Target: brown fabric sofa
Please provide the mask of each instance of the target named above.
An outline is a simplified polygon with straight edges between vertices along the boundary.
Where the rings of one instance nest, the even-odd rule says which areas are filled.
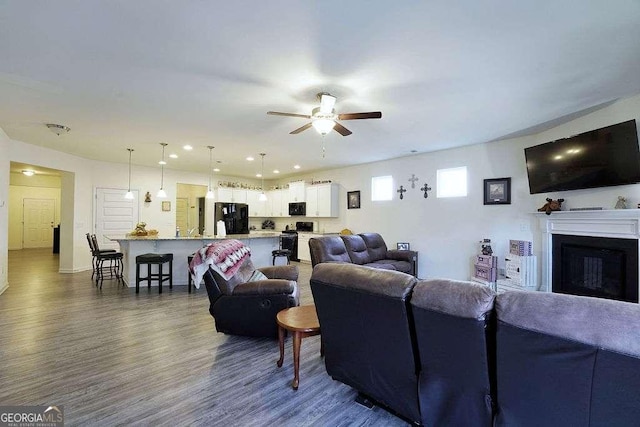
[[[356,235],[325,236],[309,239],[312,266],[320,263],[335,262],[349,263],[371,267],[379,269],[400,271],[417,277],[418,273],[417,267],[418,255],[417,251],[397,250],[389,250],[382,236],[377,233],[363,233]]]

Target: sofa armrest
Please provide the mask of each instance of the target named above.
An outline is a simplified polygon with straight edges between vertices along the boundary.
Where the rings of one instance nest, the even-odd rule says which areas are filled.
[[[295,281],[280,279],[267,279],[240,284],[235,287],[232,295],[236,296],[239,295],[262,295],[285,294],[294,294],[297,285]]]
[[[412,273],[411,273],[414,277],[418,278],[418,252],[409,250],[387,250],[387,259],[397,260],[410,262],[412,266]]]
[[[267,276],[267,278],[272,279],[282,279],[292,281],[297,281],[299,273],[297,266],[293,265],[282,265],[284,266],[280,266],[262,267],[257,269]]]

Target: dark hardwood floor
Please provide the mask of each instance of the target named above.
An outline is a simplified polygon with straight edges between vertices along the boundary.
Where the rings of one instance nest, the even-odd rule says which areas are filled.
[[[213,321],[208,312],[208,301],[204,287],[189,295],[186,287],[165,288],[161,296],[154,287],[149,293],[144,287],[137,296],[135,290],[122,287],[114,280],[105,280],[101,291],[90,280],[91,272],[57,274],[58,258],[49,249],[9,251],[9,287],[0,297],[0,405],[64,405],[66,425],[268,426],[322,426],[407,425],[402,420],[380,408],[367,409],[355,403],[356,391],[333,380],[327,374],[320,354],[320,336],[305,338],[302,343],[299,391],[292,390],[290,385],[293,375],[291,340],[287,338],[284,367],[276,368],[279,353],[277,340],[244,338],[216,333]],[[313,303],[309,285],[310,265],[300,264],[300,281],[302,304]]]

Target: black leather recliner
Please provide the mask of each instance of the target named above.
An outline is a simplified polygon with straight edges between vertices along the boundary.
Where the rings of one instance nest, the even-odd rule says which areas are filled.
[[[372,399],[411,421],[420,422],[420,414],[417,393],[418,384],[416,375],[417,363],[413,348],[413,334],[409,319],[409,299],[416,280],[413,276],[394,271],[376,269],[340,263],[322,263],[315,266],[311,279],[311,286],[322,333],[326,370],[331,377],[352,387]]]
[[[498,407],[495,426],[637,426],[640,419],[640,320],[640,308],[638,304],[602,299],[552,293],[530,292],[509,292],[498,295],[496,302],[497,332],[497,377]]]
[[[204,281],[210,302],[209,312],[214,318],[217,331],[228,334],[258,337],[266,337],[277,339],[278,331],[276,320],[276,314],[283,309],[299,305],[299,292],[297,284],[298,274],[298,267],[292,265],[258,268],[268,279],[249,281],[256,269],[248,257],[238,271],[230,280],[226,280],[211,268],[204,274]]]
[[[492,427],[495,397],[494,366],[493,312],[495,292],[486,286],[469,282],[439,279],[418,282],[414,288],[411,302],[420,364],[419,377],[419,397],[422,424],[426,426],[467,426]]]

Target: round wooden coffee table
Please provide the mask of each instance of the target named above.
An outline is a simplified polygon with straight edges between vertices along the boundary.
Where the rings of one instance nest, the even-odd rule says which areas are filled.
[[[299,362],[301,342],[303,338],[320,334],[320,326],[314,305],[308,305],[288,308],[279,312],[276,317],[278,326],[279,340],[280,358],[277,363],[278,368],[282,366],[284,358],[284,345],[285,331],[292,331],[293,339],[294,378],[292,382],[292,388],[297,391],[299,383]],[[323,349],[321,344],[321,357],[323,354]]]

